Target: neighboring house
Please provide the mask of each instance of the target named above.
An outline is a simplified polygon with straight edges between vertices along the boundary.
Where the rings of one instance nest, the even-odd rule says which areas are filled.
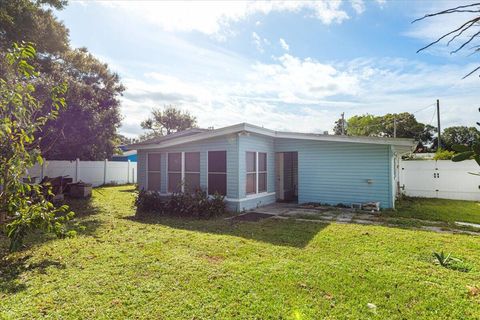
[[[335,205],[341,203],[346,205],[374,201],[380,202],[382,208],[390,208],[394,207],[398,181],[398,161],[401,154],[411,152],[415,146],[414,140],[407,139],[360,137],[275,131],[245,123],[213,130],[192,129],[128,146],[138,151],[138,183],[140,189],[157,191],[165,195],[190,188],[201,187],[211,194],[218,192],[225,195],[229,208],[238,211],[246,210],[278,201],[297,201],[301,203],[315,202]]]
[[[111,161],[115,161],[126,162],[130,160],[132,162],[137,162],[137,151],[135,150],[131,150],[127,151],[123,151],[123,153],[119,155],[114,155],[111,157]]]

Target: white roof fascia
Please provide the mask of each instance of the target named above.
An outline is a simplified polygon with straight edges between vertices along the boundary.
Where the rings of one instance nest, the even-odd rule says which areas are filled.
[[[278,132],[273,130],[267,129],[246,123],[239,124],[214,130],[183,137],[176,138],[159,143],[154,143],[146,145],[139,145],[134,148],[137,149],[143,149],[164,148],[172,146],[216,137],[231,134],[242,132],[248,132],[275,138],[296,139],[323,141],[361,143],[398,146],[403,150],[408,149],[407,153],[412,150],[416,144],[413,139],[397,138],[369,137],[344,136],[301,133],[291,132]]]

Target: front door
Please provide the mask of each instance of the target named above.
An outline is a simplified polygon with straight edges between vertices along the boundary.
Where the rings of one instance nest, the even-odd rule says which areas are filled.
[[[297,201],[298,171],[298,152],[282,152],[280,153],[276,153],[276,188],[277,200],[282,201]]]

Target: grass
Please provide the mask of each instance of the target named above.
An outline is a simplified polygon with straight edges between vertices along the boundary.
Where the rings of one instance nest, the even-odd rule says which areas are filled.
[[[396,207],[396,211],[385,211],[385,215],[397,217],[413,218],[451,223],[458,221],[480,224],[480,202],[442,199],[416,198],[411,198],[407,197],[397,202]]]
[[[140,221],[133,220],[131,185],[96,189],[91,202],[74,201],[73,206],[79,214],[76,224],[84,227],[77,237],[68,239],[54,239],[37,235],[28,239],[28,248],[16,254],[5,254],[6,241],[0,239],[0,247],[4,255],[0,261],[0,319],[37,318],[66,319],[100,318],[159,319],[314,319],[373,319],[480,318],[480,296],[475,288],[480,286],[480,250],[478,237],[355,224],[329,224],[270,219],[254,222],[233,223],[222,218],[207,221],[186,219],[162,218]],[[468,273],[444,268],[434,262],[433,251],[450,252],[473,267]]]

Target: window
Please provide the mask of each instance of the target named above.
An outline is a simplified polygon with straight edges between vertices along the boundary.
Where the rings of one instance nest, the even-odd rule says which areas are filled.
[[[213,194],[218,193],[222,195],[226,195],[227,185],[227,174],[226,151],[208,151],[208,194]]]
[[[257,177],[256,172],[256,153],[254,152],[246,152],[246,194],[252,194],[257,193],[256,178]]]
[[[265,153],[258,153],[258,192],[266,192],[267,190],[267,154]]]
[[[267,191],[267,154],[260,152],[246,152],[246,195],[259,193]]]
[[[200,188],[200,152],[185,152],[185,174],[184,178],[185,184],[185,191],[193,192]]]
[[[182,153],[168,153],[168,192],[180,192],[182,189]]]
[[[147,156],[147,190],[156,191],[160,191],[160,185],[161,181],[160,176],[160,161],[161,155],[158,153],[148,153]]]

